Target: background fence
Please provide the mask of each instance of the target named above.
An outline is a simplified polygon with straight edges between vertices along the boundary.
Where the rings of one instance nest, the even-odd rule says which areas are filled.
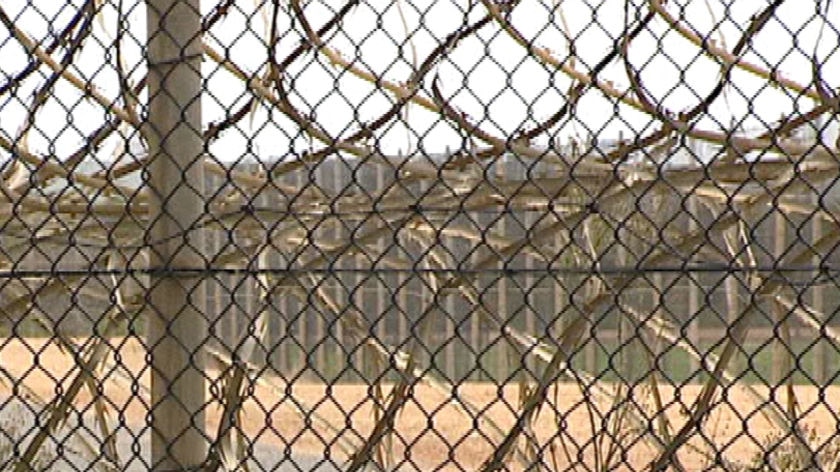
[[[838,466],[838,258],[838,74],[840,37],[831,3],[756,2],[401,2],[127,2],[81,0],[65,3],[5,2],[1,5],[0,168],[0,462],[4,470],[755,470],[829,469]]]

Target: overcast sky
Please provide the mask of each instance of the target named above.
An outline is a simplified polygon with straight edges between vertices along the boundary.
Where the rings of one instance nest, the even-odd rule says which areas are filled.
[[[494,23],[464,42],[436,67],[444,94],[453,98],[451,103],[502,136],[547,117],[564,104],[570,78],[534,60]],[[420,62],[447,34],[485,14],[479,1],[465,14],[469,2],[444,0],[435,2],[371,1],[355,8],[329,43],[349,58],[358,57],[365,68],[395,82],[406,80],[414,62]],[[585,1],[523,1],[512,17],[514,25],[537,45],[549,48],[561,59],[568,53],[561,12],[575,41],[579,69],[586,70],[602,58],[625,27],[626,13],[631,22],[648,7],[607,0],[594,9]],[[811,82],[811,54],[823,63],[823,77],[834,90],[840,85],[840,37],[833,25],[825,25],[812,2],[787,1],[753,42],[744,59],[764,67],[777,69],[785,77],[806,85]],[[701,55],[698,49],[658,19],[632,45],[630,56],[650,93],[666,107],[676,111],[689,107],[712,89],[721,69],[715,62]],[[336,136],[351,134],[357,123],[380,115],[392,103],[389,95],[329,64],[322,56],[310,52],[288,69],[288,78],[294,78],[293,100]],[[699,124],[715,130],[726,128],[733,119],[758,130],[784,114],[804,112],[813,106],[813,100],[795,97],[747,73],[735,71],[732,86]],[[102,123],[105,111],[62,80],[49,104],[43,108],[28,142],[33,150],[66,156],[80,144],[82,137]],[[299,151],[311,147],[287,118],[264,107],[212,145],[211,150],[221,160],[234,160],[248,151],[260,158],[286,155],[290,146]],[[262,71],[267,50],[263,42],[270,5],[238,0],[237,5],[205,40],[250,72]],[[591,89],[580,102],[574,115],[553,130],[556,138],[593,135],[600,139],[649,133],[653,125],[648,117]],[[766,5],[766,1],[669,1],[668,10],[696,31],[731,49],[752,17]],[[433,114],[414,106],[408,109],[407,124],[398,123],[379,135],[384,152],[413,152],[420,144],[431,153],[461,146],[462,137]],[[116,30],[115,5],[105,6],[73,70],[111,96],[117,95],[113,40]],[[3,7],[32,38],[45,42],[71,18],[75,7],[47,1],[3,0]],[[203,65],[208,88],[204,100],[204,122],[218,121],[245,101],[245,86],[208,60]],[[34,89],[49,72],[44,68],[13,93],[0,97],[0,134],[15,137]],[[146,73],[140,49],[145,37],[145,11],[142,4],[125,0],[122,7],[131,25],[122,48],[135,82]],[[0,31],[0,80],[24,69],[29,56],[5,31]],[[279,25],[284,34],[277,49],[281,58],[302,39],[302,29],[290,23],[290,12],[283,10]],[[310,1],[306,10],[314,27],[320,27],[342,2]],[[622,89],[628,86],[622,63],[614,62],[600,75]],[[840,18],[836,5],[827,17]],[[425,80],[429,91],[432,74]],[[203,9],[214,5],[204,0]],[[114,149],[114,139],[105,149]]]

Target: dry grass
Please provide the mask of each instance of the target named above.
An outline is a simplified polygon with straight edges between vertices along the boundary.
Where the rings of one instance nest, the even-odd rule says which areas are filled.
[[[347,459],[339,446],[339,437],[360,445],[374,427],[374,401],[368,386],[295,383],[288,390],[282,379],[274,378],[272,382],[282,390],[276,391],[263,385],[254,387],[246,403],[242,426],[249,439],[284,449],[289,446],[295,454],[320,456],[327,450],[335,459]],[[397,459],[408,457],[417,465],[426,470],[440,466],[453,470],[456,463],[468,470],[476,470],[493,451],[497,438],[482,420],[489,417],[506,430],[514,423],[519,402],[518,385],[500,387],[489,383],[469,383],[458,386],[457,395],[477,406],[481,412],[473,422],[452,405],[450,398],[422,384],[414,388],[410,401],[397,418],[392,449]],[[729,461],[747,463],[776,431],[740,389],[731,388],[720,397],[702,430]],[[606,414],[610,406],[591,398],[584,399],[578,386],[563,382],[550,392],[554,403],[539,416],[533,427],[537,445],[561,446],[555,437],[561,430],[573,455],[585,461],[591,461],[595,445],[586,442],[595,437],[587,406],[594,408],[597,417]],[[67,385],[72,360],[54,345],[41,340],[12,340],[3,344],[0,352],[3,368],[44,399],[51,399],[60,385]],[[838,428],[836,405],[840,405],[840,388],[830,387],[821,391],[812,386],[799,386],[794,389],[801,413],[800,424],[807,425],[818,437],[827,437]],[[123,411],[127,423],[135,429],[143,424],[146,408],[123,382],[105,382],[104,391],[113,411]],[[699,391],[699,386],[690,385],[676,389],[668,385],[660,389],[668,420],[675,429],[685,422],[684,407],[690,407]],[[148,385],[149,372],[144,367],[144,353],[138,342],[128,341],[117,347],[119,362],[144,385]],[[655,451],[643,442],[626,445],[626,464],[637,468],[654,459]],[[331,431],[316,422],[308,424],[293,406],[293,401],[331,423],[338,431]],[[694,468],[709,461],[689,448],[682,449],[680,456],[684,466]],[[627,398],[645,405],[645,411],[654,411],[648,404],[650,395],[639,389]],[[788,401],[781,389],[774,395],[766,388],[759,388],[762,395],[783,405]],[[74,403],[79,410],[91,408],[91,396],[86,389]],[[210,427],[216,429],[220,411],[213,405],[208,411]],[[555,449],[559,465],[567,463],[559,449]],[[689,445],[702,447],[702,441],[696,436]],[[1,393],[5,396],[13,393],[5,385]],[[595,429],[602,433],[604,425],[594,424]],[[631,432],[626,438],[638,438],[640,434]],[[543,455],[549,460],[550,448]]]

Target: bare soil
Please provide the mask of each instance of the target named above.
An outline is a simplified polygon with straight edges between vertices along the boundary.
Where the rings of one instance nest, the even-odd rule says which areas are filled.
[[[657,415],[655,397],[646,387],[622,393],[620,399],[638,404],[647,415],[640,423],[603,421],[621,416],[613,403],[591,388],[584,391],[574,383],[559,383],[549,393],[550,404],[546,404],[532,424],[530,435],[537,456],[562,470],[571,463],[594,465],[608,454],[611,443],[618,447],[616,459],[638,470],[657,456],[657,449],[643,439],[642,430],[667,428],[672,437],[688,420],[686,413],[701,389],[698,385],[659,387],[660,402],[665,413]],[[468,383],[459,385],[456,392],[445,394],[425,384],[417,385],[396,420],[388,448],[402,469],[477,470],[493,453],[505,433],[515,425],[520,402],[520,384],[500,386],[489,383]],[[330,385],[296,382],[288,383],[280,377],[266,378],[272,385],[260,384],[250,386],[241,428],[252,443],[271,446],[284,454],[321,457],[326,455],[339,462],[348,460],[348,447],[359,447],[374,429],[377,398],[373,388],[366,385]],[[741,387],[733,386],[717,393],[715,403],[704,422],[701,435],[695,434],[680,452],[678,458],[690,470],[714,463],[700,452],[716,448],[726,460],[748,464],[779,430]],[[14,340],[0,341],[0,396],[16,396],[32,403],[29,392],[49,401],[65,389],[75,374],[70,354],[43,340]],[[102,395],[106,398],[115,422],[123,422],[133,430],[144,427],[148,404],[132,393],[148,385],[149,375],[142,347],[135,341],[113,340],[112,367],[103,369]],[[838,430],[839,388],[834,386],[823,388],[802,385],[793,387],[791,396],[786,388],[755,387],[762,397],[784,409],[794,407],[799,423],[815,434],[815,448]],[[92,395],[85,389],[74,402],[75,409],[92,414]],[[220,410],[217,402],[207,408],[208,430],[216,431]],[[457,406],[457,400],[468,402],[475,410],[467,414]],[[113,365],[129,373],[133,380],[116,377]],[[381,394],[386,397],[393,386],[385,385]],[[615,384],[602,384],[605,389],[615,389]],[[215,388],[211,386],[208,396],[211,402]],[[211,378],[218,378],[218,373],[210,371]]]

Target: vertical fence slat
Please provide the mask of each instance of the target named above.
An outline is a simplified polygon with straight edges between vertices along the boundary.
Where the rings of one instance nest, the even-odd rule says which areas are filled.
[[[444,372],[447,379],[455,379],[456,371],[456,359],[455,346],[456,342],[455,333],[455,326],[454,317],[457,316],[455,299],[457,295],[453,294],[446,297],[445,304],[445,312],[444,342],[446,342],[446,346],[444,350]]]
[[[379,277],[372,278],[372,285],[371,290],[375,290],[374,297],[378,322],[376,333],[380,341],[387,345],[393,344],[397,344],[388,329],[389,314],[400,312],[390,305],[396,301],[389,296],[389,292],[396,289],[392,284],[393,277],[386,274]],[[385,166],[375,166],[375,189],[374,194],[379,194],[385,189]],[[377,241],[377,254],[385,254],[388,249],[384,238]],[[394,240],[388,243],[393,244]],[[385,283],[381,282],[384,278]]]
[[[792,380],[788,378],[791,367],[791,356],[789,351],[791,347],[790,324],[786,317],[786,309],[776,302],[772,308],[774,316],[773,321],[776,328],[773,330],[774,336],[772,351],[772,361],[771,378],[774,385],[779,385],[783,383],[788,383]],[[774,259],[781,260],[787,246],[787,222],[782,210],[775,210],[773,241]]]
[[[701,350],[701,326],[700,297],[702,288],[699,284],[700,280],[700,274],[696,272],[689,272],[685,278],[688,289],[688,314],[691,318],[688,321],[687,333],[689,342],[697,351]],[[690,235],[697,230],[698,205],[696,196],[688,196],[688,207],[690,217],[688,223],[688,229]],[[691,374],[698,372],[701,366],[699,361],[695,357],[690,356],[689,364]],[[690,149],[694,150],[694,146]]]
[[[824,387],[827,377],[828,357],[827,340],[821,337],[816,342],[812,349],[813,353],[813,378],[816,384]],[[811,302],[815,312],[822,314],[825,318],[823,318],[823,322],[827,323],[828,321],[825,316],[825,291],[822,283],[817,283],[812,289],[812,297]],[[811,240],[814,244],[823,237],[823,220],[816,214],[812,219],[812,234]],[[811,262],[816,266],[821,263],[820,256],[815,254]],[[815,195],[811,198],[815,205],[819,205],[819,197]]]

